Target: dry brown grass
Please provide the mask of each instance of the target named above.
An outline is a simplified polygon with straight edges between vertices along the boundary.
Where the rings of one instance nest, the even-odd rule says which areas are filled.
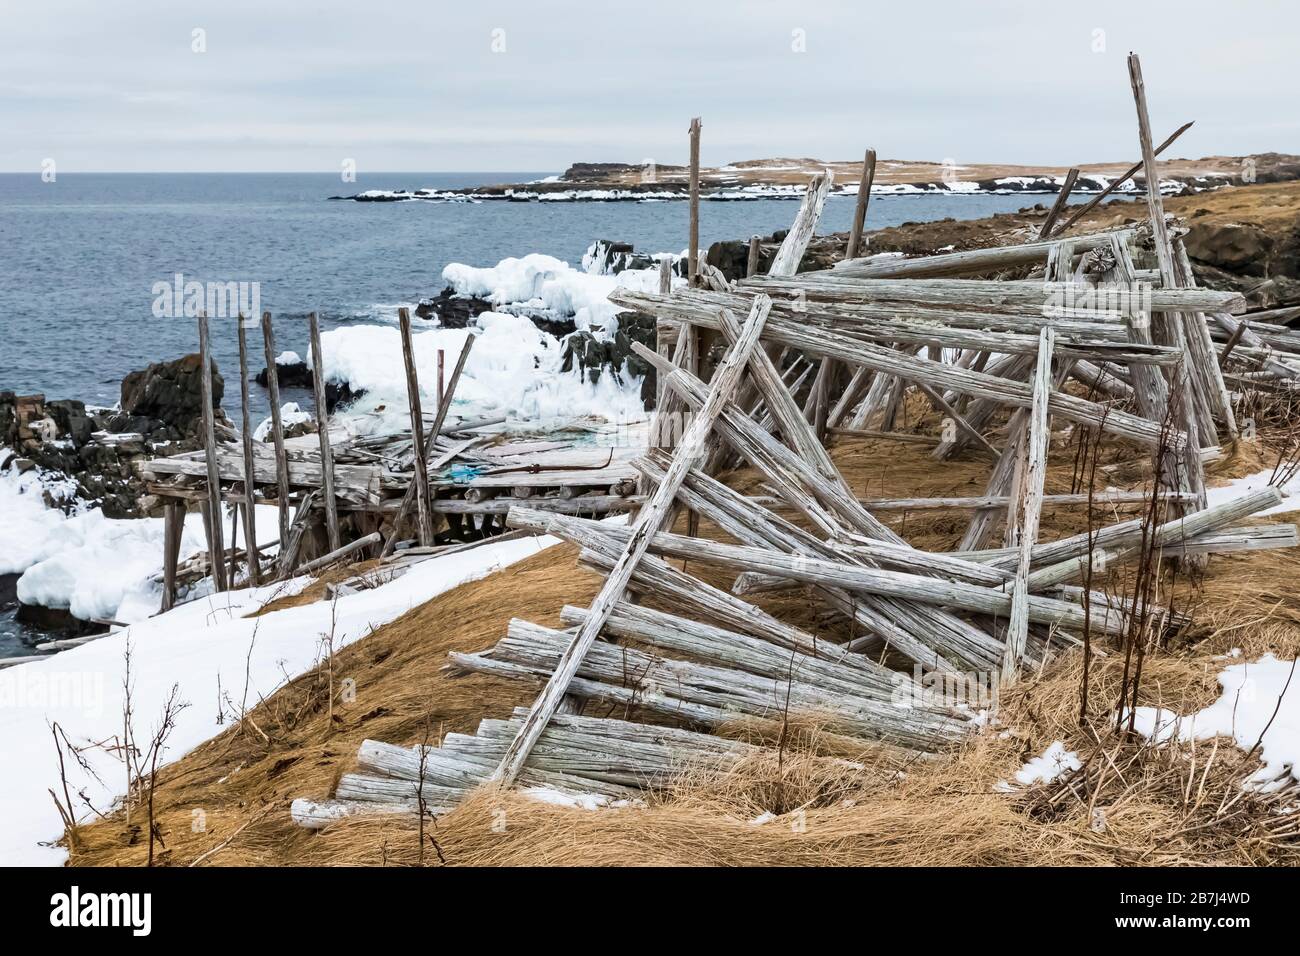
[[[997,731],[980,734],[952,755],[920,761],[866,745],[851,755],[861,770],[829,769],[805,735],[721,777],[688,776],[643,806],[593,812],[540,803],[519,794],[483,790],[428,828],[438,847],[424,858],[430,865],[943,865],[1271,864],[1300,862],[1294,835],[1279,831],[1273,808],[1241,795],[1239,781],[1253,768],[1234,747],[1220,747],[1211,762],[1203,743],[1195,759],[1179,747],[1155,750],[1113,733],[1107,715],[1120,690],[1118,656],[1093,663],[1090,722],[1078,724],[1081,655],[1071,653],[1003,693]],[[353,819],[314,834],[292,825],[287,805],[295,797],[327,798],[364,737],[415,745],[429,720],[436,733],[472,731],[480,719],[531,701],[535,688],[484,676],[451,676],[443,670],[447,650],[481,650],[501,638],[512,615],[555,626],[562,604],[589,602],[599,579],[575,568],[575,550],[565,545],[440,596],[339,653],[334,672],[357,680],[357,702],[328,719],[322,675],[308,673],[261,704],[251,715],[257,729],[235,726],[164,770],[156,795],[164,842],[162,864],[245,865],[414,865],[419,857],[414,819]],[[1290,587],[1300,571],[1300,553],[1282,551],[1214,557],[1198,591],[1182,581],[1184,600],[1196,602],[1195,623],[1186,641],[1146,659],[1142,703],[1190,711],[1218,697],[1215,676],[1228,649],[1292,656],[1300,650],[1300,599]],[[982,493],[989,463],[973,453],[936,467],[920,446],[856,440],[839,442],[833,453],[856,491],[885,496],[964,495]],[[114,819],[82,829],[72,864],[142,865],[147,848],[141,830]],[[1007,794],[993,788],[1056,739],[1080,753],[1086,769],[1056,785]],[[917,514],[893,519],[918,546],[950,547],[965,526],[965,515]],[[830,619],[799,591],[762,602],[794,623],[842,638],[844,625]],[[1244,445],[1217,469],[1221,478],[1248,473],[1272,462],[1267,448]],[[1084,531],[1082,508],[1046,513],[1045,536]],[[1069,490],[1073,450],[1054,448],[1048,489]],[[1107,462],[1131,466],[1139,484],[1146,472],[1130,451],[1106,448]],[[735,486],[753,491],[755,476],[742,472],[728,477]],[[207,813],[207,831],[191,832],[191,810]],[[723,587],[729,576],[692,567]],[[927,427],[918,411],[909,427]]]

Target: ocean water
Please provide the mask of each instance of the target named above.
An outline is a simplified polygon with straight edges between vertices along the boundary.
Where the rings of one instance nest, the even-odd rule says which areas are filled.
[[[357,183],[343,183],[336,174],[62,174],[51,184],[34,175],[0,174],[0,388],[108,405],[118,401],[122,376],[153,361],[170,359],[198,349],[194,319],[154,317],[155,282],[172,283],[179,272],[188,280],[258,283],[261,307],[275,315],[277,347],[307,354],[306,313],[317,311],[324,326],[395,318],[397,307],[441,291],[441,269],[452,261],[487,267],[506,257],[541,251],[578,265],[586,246],[598,238],[632,242],[640,252],[681,251],[687,243],[686,203],[364,203],[327,201],[366,189],[445,188],[539,179],[548,173],[406,173],[359,175]],[[874,196],[870,208],[868,228],[943,217],[974,218],[1021,208],[1036,196]],[[702,203],[701,243],[767,233],[789,226],[798,205],[789,199]],[[238,369],[234,323],[213,321],[213,352],[222,371]],[[821,232],[847,230],[855,201],[833,195],[826,205]],[[262,368],[260,335],[253,334],[254,370]],[[226,408],[232,412],[238,389],[227,386]],[[265,412],[265,395],[255,387],[253,401]]]

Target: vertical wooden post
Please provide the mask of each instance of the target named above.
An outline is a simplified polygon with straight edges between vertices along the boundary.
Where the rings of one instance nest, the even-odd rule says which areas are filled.
[[[671,293],[672,268],[672,261],[671,257],[667,255],[659,261],[659,293],[663,295],[667,295]]]
[[[214,420],[212,366],[208,320],[205,313],[200,313],[198,320],[200,347],[200,369],[203,433],[207,466],[208,504],[211,515],[208,525],[208,540],[214,585],[217,591],[227,590],[223,542],[220,475],[217,457]]]
[[[860,252],[861,241],[873,183],[876,161],[875,149],[867,149],[864,158],[863,170],[858,191],[853,222],[845,255],[846,259],[857,258]]]
[[[271,313],[264,312],[261,320],[271,413],[273,444],[276,462],[280,552],[283,556],[288,544],[291,524],[290,513],[288,468],[283,436],[275,343]]]
[[[459,379],[476,339],[475,335],[467,335],[458,360],[452,371],[447,388],[439,405],[431,430],[427,433],[425,446],[426,456],[432,455],[432,446],[440,432],[454,398]],[[384,557],[392,553],[403,525],[409,515],[415,493],[414,484],[407,488],[397,514],[394,516],[392,529],[379,556]]]
[[[749,240],[748,253],[746,267],[746,277],[751,277],[757,274],[759,269],[760,239],[759,235],[752,235]]]
[[[168,611],[175,606],[176,590],[176,580],[185,514],[185,505],[176,499],[167,499],[164,508],[164,569],[163,592],[160,613]]]
[[[199,312],[199,378],[201,393],[203,397],[203,445],[208,461],[208,506],[212,511],[212,520],[208,524],[208,549],[212,562],[212,582],[220,592],[226,590],[225,546],[221,543],[221,470],[217,466],[217,435],[216,426],[213,422],[212,397],[212,344],[208,337],[208,313]]]
[[[437,394],[439,406],[442,403],[445,390],[444,363],[445,354],[443,349],[437,349]]]
[[[230,588],[234,590],[237,579],[237,567],[238,549],[236,545],[239,536],[240,506],[237,501],[232,501],[229,568],[227,580]]]
[[[420,546],[429,546],[432,542],[430,504],[428,477],[428,460],[426,454],[420,394],[411,333],[411,324],[408,310],[404,307],[399,309],[399,327],[404,361],[409,412],[411,424],[414,459],[413,479],[416,489],[417,515],[417,536]]]
[[[1165,219],[1142,74],[1138,55],[1129,53],[1128,63],[1137,116],[1152,233],[1162,285],[1167,289],[1179,288],[1179,282],[1172,244]],[[1199,451],[1200,428],[1189,369],[1184,366],[1175,366],[1170,384],[1177,391],[1176,404],[1179,414],[1172,424],[1188,435],[1186,446],[1178,453],[1182,466],[1177,477],[1177,490],[1189,491],[1197,497],[1193,502],[1178,502],[1174,507],[1184,513],[1204,509],[1206,500],[1203,465]],[[1170,341],[1158,344],[1182,346],[1186,356],[1186,347],[1177,316],[1167,315],[1162,317]]]
[[[1048,405],[1053,388],[1052,355],[1054,348],[1054,330],[1049,326],[1041,330],[1024,464],[1015,499],[1017,539],[1014,545],[1018,551],[1017,569],[1012,585],[1012,602],[1001,673],[1003,682],[1013,679],[1027,643],[1028,619],[1029,578],[1032,550],[1037,541],[1042,503],[1050,434]]]
[[[334,551],[341,547],[336,499],[334,489],[334,476],[333,459],[328,430],[328,414],[325,390],[325,379],[324,362],[317,314],[313,311],[309,316],[309,320],[313,366],[313,381],[321,460],[327,532],[330,550]]]
[[[241,399],[245,505],[244,510],[244,524],[245,546],[248,568],[248,581],[252,586],[260,585],[260,571],[257,544],[255,505],[255,476],[250,409],[250,397],[245,317],[241,314],[238,321],[238,338],[240,365]]]
[[[1139,57],[1131,52],[1128,57],[1128,65],[1137,114],[1147,197],[1155,249],[1162,282],[1165,288],[1176,288],[1176,278],[1171,244],[1164,215],[1162,198],[1159,186],[1159,177],[1151,137],[1150,124]]]
[[[691,288],[697,287],[698,281],[699,227],[699,210],[700,140],[701,124],[700,117],[692,118],[689,130],[690,160],[689,173],[689,230],[688,253],[688,281]]]

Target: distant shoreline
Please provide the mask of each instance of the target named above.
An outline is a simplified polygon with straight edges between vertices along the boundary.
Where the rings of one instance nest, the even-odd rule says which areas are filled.
[[[642,164],[608,163],[576,163],[562,174],[534,181],[444,189],[373,189],[329,198],[359,202],[668,202],[688,199],[688,170],[680,166],[663,166],[649,161]],[[961,165],[949,160],[940,163],[878,160],[871,190],[872,196],[943,195],[1055,195],[1064,186],[1067,169],[989,164]],[[831,195],[856,196],[862,176],[862,163],[794,159],[751,160],[700,171],[702,201],[739,201],[801,198],[811,175],[829,171],[835,177]],[[1300,157],[1274,153],[1235,157],[1209,157],[1197,160],[1174,159],[1158,163],[1162,192],[1171,195],[1193,193],[1248,183],[1285,181],[1300,178]],[[1130,169],[1128,163],[1082,165],[1072,192],[1082,195],[1101,193]],[[1113,192],[1120,195],[1137,194],[1146,189],[1141,176],[1127,180]]]

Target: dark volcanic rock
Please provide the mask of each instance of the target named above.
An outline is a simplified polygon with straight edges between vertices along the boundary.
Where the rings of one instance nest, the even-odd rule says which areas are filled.
[[[181,440],[199,432],[202,413],[202,393],[199,354],[191,354],[173,361],[150,364],[146,369],[127,374],[121,386],[121,413],[111,420],[109,430],[138,432],[153,440]],[[225,384],[214,364],[212,391],[213,407],[219,411]]]
[[[314,378],[311,370],[304,361],[288,363],[277,363],[277,382],[280,389],[300,388],[310,390],[314,389]],[[325,392],[327,410],[331,414],[338,408],[344,408],[365,394],[363,389],[354,389],[346,383],[341,385],[326,381]],[[255,381],[264,388],[269,387],[268,370],[264,367],[255,377]],[[294,437],[290,428],[286,428],[284,437]],[[296,434],[305,433],[300,430]]]
[[[46,401],[42,395],[20,396],[0,391],[0,443],[14,447],[19,457],[0,463],[0,467],[35,468],[69,477],[76,483],[75,497],[99,502],[106,517],[139,517],[145,506],[145,487],[138,473],[138,464],[155,453],[155,446],[165,443],[165,455],[198,449],[202,403],[198,355],[190,355],[175,361],[158,363],[127,376],[123,383],[120,411],[90,410],[77,400]],[[47,491],[48,506],[70,508],[72,500],[55,500]],[[223,384],[219,375],[214,377],[214,400],[219,403]],[[224,414],[218,405],[215,418],[223,431],[229,428]]]
[[[304,361],[289,363],[276,363],[278,388],[300,388],[311,389],[313,385],[312,373]],[[268,370],[264,367],[255,377],[256,383],[264,388],[269,387],[269,381]]]
[[[653,350],[656,343],[656,323],[654,317],[646,314],[623,312],[619,318],[619,328],[611,339],[602,341],[585,331],[575,332],[566,339],[562,370],[567,372],[578,368],[591,383],[599,381],[601,374],[612,374],[620,384],[626,382],[625,375],[642,377],[641,398],[647,408],[653,408],[655,400],[655,377],[653,368],[633,352],[631,344],[634,340]]]
[[[745,277],[748,260],[748,240],[733,240],[712,243],[707,252],[706,263],[719,269],[730,282]],[[845,240],[827,236],[813,238],[797,270],[803,272],[826,269],[842,256]],[[769,270],[778,250],[789,231],[783,229],[760,239],[757,270],[761,275]]]
[[[466,328],[474,324],[478,316],[485,312],[493,311],[524,315],[530,319],[538,328],[560,339],[575,332],[576,325],[571,317],[560,317],[549,311],[525,309],[518,306],[498,306],[483,298],[457,293],[449,286],[432,298],[422,300],[417,306],[415,312],[417,316],[427,319],[437,319],[440,327],[456,329]]]

